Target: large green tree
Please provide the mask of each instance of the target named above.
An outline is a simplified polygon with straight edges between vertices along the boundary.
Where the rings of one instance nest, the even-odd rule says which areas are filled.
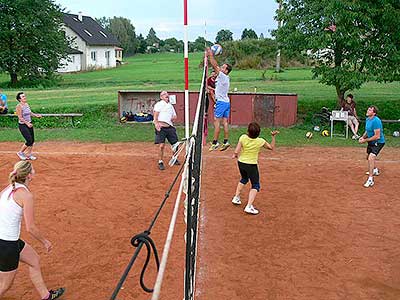
[[[241,37],[242,41],[244,39],[258,39],[258,37],[256,33],[253,29],[250,28],[250,29],[245,28],[242,33]]]
[[[282,26],[274,32],[280,45],[280,47],[292,53],[302,53],[312,57],[315,63],[314,74],[322,83],[336,87],[338,101],[342,101],[346,91],[358,89],[367,81],[374,80],[381,82],[399,80],[400,50],[400,0],[394,0],[292,0],[277,0],[282,3],[282,8],[278,12],[278,20],[282,20]]]
[[[59,66],[61,58],[67,58],[67,52],[69,43],[61,26],[63,24],[61,8],[51,0],[0,0],[0,69],[7,72],[10,76],[11,85],[16,85],[20,79],[31,81],[36,81],[39,79],[52,77]]]
[[[155,30],[151,27],[148,34],[146,38],[147,45],[151,47],[156,47],[156,45],[160,43],[160,39],[157,36]]]
[[[114,17],[112,18],[102,17],[95,20],[101,25],[101,26],[113,34],[117,38],[120,43],[120,45],[124,50],[124,54],[128,56],[132,55],[138,52],[139,45],[139,41],[136,35],[135,31],[135,27],[132,25],[130,20],[122,17]]]
[[[138,42],[135,31],[135,27],[132,25],[130,20],[122,17],[115,17],[110,19],[109,26],[108,30],[115,36],[116,36],[122,48],[124,49],[124,53],[129,56],[135,54],[137,50],[139,42]]]
[[[221,29],[223,30],[218,31],[216,37],[216,43],[222,43],[228,41],[232,41],[233,39],[233,33],[229,30],[225,29]]]

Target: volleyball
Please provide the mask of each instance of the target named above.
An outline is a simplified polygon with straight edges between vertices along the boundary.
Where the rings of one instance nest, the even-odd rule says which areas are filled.
[[[311,139],[313,135],[313,133],[311,132],[307,132],[305,136],[307,137],[305,138]]]
[[[316,131],[320,131],[320,127],[318,126],[314,126],[313,130]]]
[[[394,131],[393,133],[393,137],[399,137],[400,136],[400,132],[398,131]]]
[[[217,56],[221,54],[222,54],[223,49],[222,49],[221,45],[217,44],[215,44],[211,46],[211,50],[215,56]]]
[[[327,130],[323,130],[321,133],[321,135],[325,137],[329,136],[329,131]]]

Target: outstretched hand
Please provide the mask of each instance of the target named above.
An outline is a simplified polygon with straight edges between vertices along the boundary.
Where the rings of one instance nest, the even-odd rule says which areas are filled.
[[[273,130],[275,131],[271,131],[271,136],[275,136],[280,133],[278,130]]]

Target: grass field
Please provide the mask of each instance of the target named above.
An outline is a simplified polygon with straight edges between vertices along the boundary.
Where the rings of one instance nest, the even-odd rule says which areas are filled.
[[[69,140],[114,142],[121,141],[150,141],[153,137],[152,129],[147,126],[128,126],[119,124],[117,116],[117,90],[180,90],[184,89],[183,62],[182,54],[162,53],[163,54],[139,55],[128,58],[123,66],[113,69],[62,75],[60,83],[55,88],[30,88],[24,89],[33,111],[45,113],[60,112],[83,112],[84,116],[76,128],[72,128],[67,121],[47,119],[37,122],[37,129],[38,140]],[[324,106],[336,108],[336,94],[334,88],[323,85],[313,78],[310,69],[290,69],[278,74],[268,69],[263,80],[261,70],[234,70],[231,74],[231,89],[236,88],[240,91],[275,92],[298,93],[298,107],[299,125],[291,129],[282,129],[281,142],[287,145],[320,144],[332,146],[354,145],[353,141],[338,139],[332,141],[318,137],[310,141],[304,139],[304,133],[311,128],[307,122],[312,114]],[[358,106],[360,116],[369,104],[375,104],[381,109],[381,118],[392,119],[400,119],[400,82],[381,84],[371,82],[354,92]],[[189,70],[190,90],[197,91],[200,87],[202,54],[194,53],[189,56],[190,65]],[[15,120],[7,120],[3,117],[0,121],[0,141],[10,141],[21,140],[18,132],[10,128],[15,128]],[[15,95],[19,90],[3,88],[9,99],[9,106],[12,110],[16,106]],[[0,76],[0,86],[5,87],[9,79],[3,72]],[[236,139],[244,130],[241,128],[232,130],[232,141]],[[400,146],[400,139],[389,139],[389,145]],[[392,125],[388,129],[388,133],[399,128]]]

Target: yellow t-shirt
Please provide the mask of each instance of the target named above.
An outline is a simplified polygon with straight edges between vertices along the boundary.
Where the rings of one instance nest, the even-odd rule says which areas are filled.
[[[259,137],[254,139],[250,138],[246,133],[239,138],[239,142],[240,142],[242,146],[240,154],[238,160],[243,163],[250,164],[257,164],[258,162],[258,156],[259,152],[266,142],[264,139]]]

